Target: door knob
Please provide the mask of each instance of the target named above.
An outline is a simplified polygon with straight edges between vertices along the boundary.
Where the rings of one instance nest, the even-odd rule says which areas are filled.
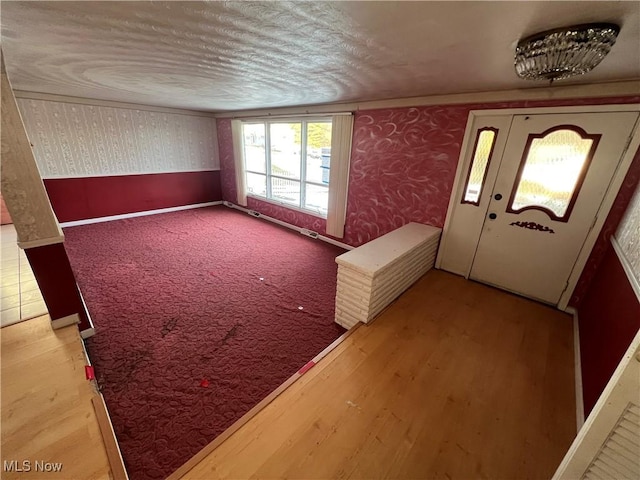
[[[493,220],[497,218],[497,214],[495,213],[490,213],[489,216],[490,219]]]
[[[502,195],[500,193],[496,193],[498,194],[495,194],[494,199],[499,201],[500,200],[502,199]]]

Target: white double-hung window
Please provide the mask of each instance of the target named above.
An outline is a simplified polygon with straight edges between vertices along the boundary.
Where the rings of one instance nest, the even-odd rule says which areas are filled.
[[[327,234],[342,238],[346,211],[346,199],[352,128],[353,123],[351,114],[320,116],[306,116],[287,118],[233,120],[232,125],[236,171],[236,182],[238,193],[238,203],[246,206],[246,196],[251,196],[322,217],[327,219]]]

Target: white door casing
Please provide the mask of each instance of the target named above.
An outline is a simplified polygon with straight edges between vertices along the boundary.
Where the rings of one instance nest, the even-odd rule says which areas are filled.
[[[558,304],[574,265],[611,181],[638,116],[635,112],[599,113],[514,116],[498,174],[494,185],[470,274],[471,278],[553,305]],[[553,214],[534,207],[508,211],[529,137],[551,131],[555,128],[575,131],[575,136],[592,136],[593,155],[567,219],[552,218]],[[564,171],[549,171],[547,181],[554,182],[563,176]]]
[[[446,238],[441,243],[437,267],[466,277],[468,276],[478,241],[483,225],[486,211],[489,204],[491,191],[496,179],[512,120],[512,115],[497,115],[478,117],[473,119],[467,133],[469,147],[466,149],[461,171],[462,175],[466,180],[473,157],[473,149],[478,130],[488,127],[496,129],[497,133],[492,153],[488,165],[483,188],[479,200],[479,206],[462,202],[465,181],[460,182],[460,187],[452,192],[452,201],[456,201],[455,221],[449,221],[446,227]]]
[[[569,278],[561,281],[562,289],[568,282],[569,286],[560,299],[554,298],[553,303],[564,309],[608,213],[640,142],[640,129],[636,123],[640,105],[613,105],[609,106],[564,107],[549,107],[529,109],[474,111],[470,113],[444,229],[436,266],[443,269],[466,277],[470,276],[482,232],[487,228],[489,208],[501,204],[501,210],[492,213],[503,214],[509,201],[512,185],[505,187],[506,193],[496,190],[500,187],[499,170],[508,171],[514,178],[517,173],[528,134],[521,136],[520,152],[514,157],[506,152],[507,143],[514,143],[511,132],[515,131],[527,115],[531,126],[537,121],[546,127],[532,133],[540,134],[553,125],[568,123],[572,120],[583,121],[593,115],[603,115],[598,122],[584,124],[588,134],[593,134],[588,129],[595,126],[597,131],[619,122],[618,128],[612,128],[604,140],[605,148],[609,149],[608,145],[616,144],[619,150],[613,163],[617,164],[622,155],[617,171],[614,164],[612,170],[613,180],[601,190],[596,189],[598,196],[604,195],[604,201],[598,202],[597,219],[593,211],[586,228],[587,234],[578,242],[577,263],[574,257],[571,263]],[[491,126],[499,131],[493,153],[488,168],[483,191],[476,206],[463,203],[465,185],[473,155],[474,144],[478,130]],[[502,257],[502,249],[498,248],[500,267],[514,274],[525,255],[522,251],[507,261]],[[540,211],[526,209],[525,213],[542,215],[536,223],[553,229],[549,216]],[[540,299],[539,295],[532,295],[489,280],[482,280],[505,289]],[[512,229],[540,235],[546,233],[506,224]],[[579,197],[589,197],[593,188],[582,185]],[[492,197],[496,193],[501,193],[502,199],[497,201]],[[600,177],[600,170],[596,169],[593,177]],[[544,118],[556,118],[546,124]],[[574,206],[571,218],[575,215],[577,206]],[[597,152],[601,152],[602,137]]]

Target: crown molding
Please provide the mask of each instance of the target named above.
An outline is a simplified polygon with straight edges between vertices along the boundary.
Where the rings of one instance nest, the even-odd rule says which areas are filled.
[[[595,84],[542,87],[523,89],[439,95],[404,98],[348,103],[340,103],[305,106],[259,109],[217,113],[215,118],[235,118],[264,116],[312,114],[328,114],[336,112],[369,110],[380,109],[462,104],[507,102],[512,101],[532,101],[557,100],[579,98],[591,98],[633,96],[640,96],[640,79],[637,80]]]
[[[55,102],[84,105],[146,111],[162,113],[196,116],[215,118],[213,113],[209,112],[191,110],[131,103],[126,103],[114,101],[93,99],[69,96],[18,90],[14,90],[14,94],[17,99],[24,99],[39,100]]]
[[[548,86],[522,89],[463,93],[356,102],[269,108],[220,112],[210,112],[94,99],[27,91],[15,90],[14,95],[18,98],[107,107],[217,118],[242,118],[263,116],[267,117],[274,116],[327,114],[379,109],[481,103],[491,103],[517,101],[537,101],[579,98],[599,98],[629,96],[640,96],[640,79],[635,80],[581,85]]]

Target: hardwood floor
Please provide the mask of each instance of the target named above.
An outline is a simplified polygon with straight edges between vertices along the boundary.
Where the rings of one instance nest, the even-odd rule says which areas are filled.
[[[575,437],[575,412],[572,319],[559,311],[440,271],[431,271],[369,326],[362,326],[299,380],[198,463],[191,462],[178,472],[185,479],[248,478],[348,478],[549,479]]]
[[[48,478],[57,479],[102,479],[113,478],[92,401],[96,394],[94,389],[86,379],[84,369],[85,359],[77,326],[73,325],[58,330],[52,331],[48,315],[2,328],[0,332],[1,342],[1,448],[1,479],[13,479]],[[38,471],[37,461],[42,468],[46,464],[61,464],[61,471]],[[18,463],[11,465],[12,460]]]
[[[24,252],[17,245],[17,232],[12,224],[0,226],[0,326],[10,325],[19,321],[47,314],[47,309],[35,278]]]

